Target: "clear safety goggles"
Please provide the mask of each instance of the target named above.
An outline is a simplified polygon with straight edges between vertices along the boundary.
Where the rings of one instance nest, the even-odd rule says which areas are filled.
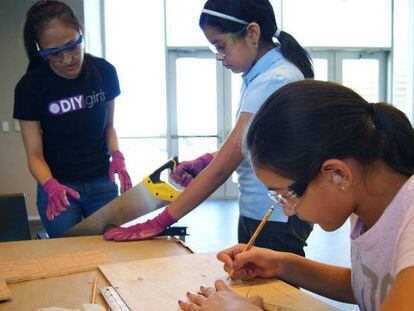
[[[209,49],[215,54],[217,59],[222,59],[229,55],[233,49],[234,46],[239,39],[242,34],[246,29],[247,25],[246,27],[244,27],[239,31],[235,33],[230,33],[223,44],[219,42],[215,44],[209,44]]]
[[[300,199],[303,195],[306,190],[308,183],[300,181],[296,181],[285,189],[271,190],[268,191],[268,195],[271,199],[285,210],[288,215],[296,214],[296,208]]]

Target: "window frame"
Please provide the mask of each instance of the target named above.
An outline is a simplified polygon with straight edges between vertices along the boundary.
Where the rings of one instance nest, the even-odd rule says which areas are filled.
[[[168,152],[169,156],[178,154],[178,138],[190,136],[184,136],[178,135],[177,124],[177,96],[176,89],[177,85],[176,74],[176,63],[179,58],[192,58],[215,59],[215,55],[206,47],[167,47],[167,107],[168,115],[167,144]],[[217,115],[217,135],[195,135],[191,137],[217,137],[217,151],[231,131],[232,127],[232,121],[231,92],[229,88],[231,81],[231,73],[222,66],[220,62],[216,61]],[[230,177],[221,187],[214,192],[211,198],[218,199],[232,199],[237,198],[238,194],[237,184],[232,181]]]
[[[326,59],[328,63],[328,81],[330,81],[342,84],[342,61],[345,59],[377,59],[379,63],[379,78],[378,82],[379,96],[379,101],[384,102],[388,101],[390,97],[390,82],[389,80],[391,49],[375,49],[353,48],[313,48],[311,47],[306,49],[309,51],[311,58]]]

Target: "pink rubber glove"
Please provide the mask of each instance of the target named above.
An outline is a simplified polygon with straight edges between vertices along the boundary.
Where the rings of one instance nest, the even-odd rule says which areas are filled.
[[[186,187],[192,180],[195,177],[211,162],[214,157],[211,153],[207,153],[191,161],[185,161],[181,162],[171,174],[172,180],[182,186]]]
[[[154,218],[145,222],[146,223],[140,223],[126,228],[118,227],[112,229],[104,233],[103,237],[107,240],[122,241],[129,241],[144,240],[149,239],[158,235],[162,232],[168,227],[177,221],[177,220],[172,217],[168,211],[168,206],[164,211]]]
[[[121,194],[129,190],[132,186],[131,180],[129,175],[126,169],[124,156],[123,155],[119,150],[112,152],[112,161],[110,162],[109,171],[109,176],[111,181],[115,183],[115,173],[117,173],[121,184]]]
[[[49,221],[53,221],[54,217],[59,215],[60,213],[65,211],[70,204],[66,196],[69,195],[73,198],[77,200],[80,198],[79,193],[76,191],[59,183],[56,179],[50,177],[43,186],[43,190],[47,193],[48,197],[48,203],[46,211],[46,215]]]

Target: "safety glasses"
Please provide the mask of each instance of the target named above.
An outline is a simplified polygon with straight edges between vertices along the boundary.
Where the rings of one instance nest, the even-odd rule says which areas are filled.
[[[245,26],[239,31],[235,33],[230,33],[226,39],[225,38],[224,43],[220,42],[218,42],[215,44],[209,44],[209,49],[215,54],[217,59],[222,59],[229,55],[231,52],[235,44],[245,30],[247,26]]]
[[[38,53],[43,57],[45,57],[53,61],[53,60],[58,61],[64,59],[66,53],[70,54],[73,56],[77,55],[81,53],[81,46],[83,42],[83,35],[81,34],[77,40],[66,45],[55,49],[50,50],[46,50],[38,49]]]
[[[297,180],[285,189],[275,190],[269,190],[268,195],[272,200],[284,209],[290,214],[296,214],[296,208],[301,197],[304,194],[309,183],[301,180]]]

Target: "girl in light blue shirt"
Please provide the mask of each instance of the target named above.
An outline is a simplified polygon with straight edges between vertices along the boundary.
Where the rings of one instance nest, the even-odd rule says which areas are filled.
[[[238,234],[239,242],[246,243],[273,202],[267,195],[267,189],[256,177],[248,160],[243,156],[241,143],[244,132],[250,120],[271,94],[285,84],[295,81],[314,77],[311,61],[308,54],[292,36],[277,27],[273,8],[268,0],[208,0],[201,14],[199,24],[216,55],[216,59],[234,73],[243,73],[243,83],[236,124],[225,142],[217,152],[205,154],[195,160],[182,162],[172,174],[174,180],[187,188],[184,192],[159,215],[146,223],[127,228],[116,228],[106,233],[105,238],[121,241],[145,239],[156,235],[193,209],[206,199],[236,171],[239,177],[238,181],[240,193],[239,198],[240,213]],[[256,241],[255,245],[281,251],[291,252],[304,256],[303,248],[306,244],[306,240],[312,229],[311,225],[294,216],[286,217],[280,208],[274,211],[271,217]],[[278,43],[273,42],[275,36]]]

